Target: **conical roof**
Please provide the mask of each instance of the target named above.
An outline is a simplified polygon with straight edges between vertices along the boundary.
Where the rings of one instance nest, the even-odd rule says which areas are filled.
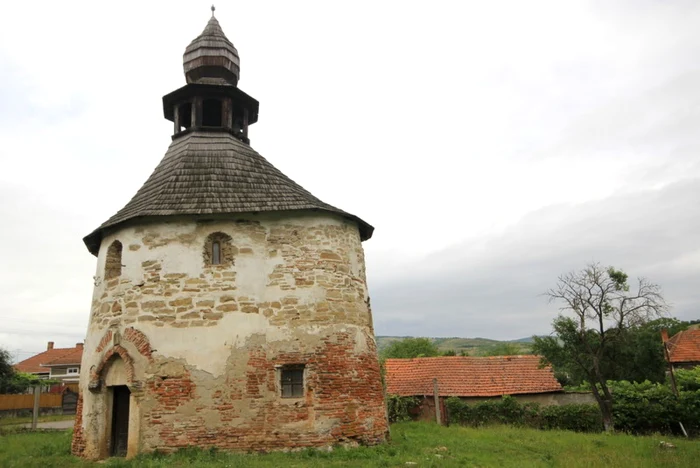
[[[183,56],[183,67],[188,83],[228,84],[236,86],[240,76],[240,61],[237,50],[225,35],[216,18],[212,16],[202,33],[188,45]]]
[[[259,212],[306,210],[318,210],[337,214],[357,222],[362,240],[370,239],[374,228],[359,218],[323,202],[286,176],[250,147],[229,133],[196,130],[178,137],[171,144],[163,159],[146,182],[126,206],[83,240],[91,253],[97,255],[104,230],[138,218],[157,216],[223,214]]]

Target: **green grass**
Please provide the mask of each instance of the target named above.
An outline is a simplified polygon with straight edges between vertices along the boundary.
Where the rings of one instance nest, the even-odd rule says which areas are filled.
[[[407,462],[417,463],[417,467],[583,467],[587,468],[602,467],[686,467],[697,466],[700,459],[700,446],[699,442],[663,437],[639,437],[624,435],[582,434],[560,431],[542,431],[504,427],[493,427],[477,429],[458,427],[441,427],[428,423],[401,423],[392,426],[392,442],[381,446],[349,449],[337,448],[330,452],[307,450],[291,453],[253,454],[249,455],[187,449],[171,455],[150,454],[140,456],[132,460],[112,459],[103,464],[91,463],[72,457],[69,453],[71,432],[6,433],[0,437],[0,466],[8,468],[17,467],[147,467],[151,468],[224,467],[405,467]],[[661,440],[673,443],[676,449],[665,449],[658,447]]]
[[[0,426],[7,426],[19,424],[24,424],[33,422],[31,416],[22,417],[0,417]],[[38,422],[48,422],[70,420],[74,419],[75,415],[47,415],[45,416],[39,416]]]

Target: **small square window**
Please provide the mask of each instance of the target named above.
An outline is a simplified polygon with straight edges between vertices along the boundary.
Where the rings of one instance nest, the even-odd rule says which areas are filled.
[[[78,374],[79,372],[79,368],[67,368],[67,374]]]
[[[303,393],[304,380],[303,378],[304,370],[303,366],[297,366],[291,367],[292,366],[282,368],[281,373],[281,396],[284,398],[296,398],[303,397],[304,391]]]

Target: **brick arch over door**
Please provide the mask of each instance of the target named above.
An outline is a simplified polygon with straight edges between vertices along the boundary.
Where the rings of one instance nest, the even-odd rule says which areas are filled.
[[[121,339],[125,341],[133,344],[138,352],[149,360],[149,362],[153,361],[152,353],[153,351],[147,336],[142,332],[132,327],[130,327],[125,329],[121,335]],[[109,329],[103,336],[96,349],[96,352],[101,353],[113,340],[115,332],[113,329]]]
[[[98,365],[91,373],[90,379],[92,384],[93,383],[97,385],[90,385],[99,387],[99,381],[103,378],[103,374],[114,359],[121,358],[126,368],[127,380],[128,385],[134,383],[134,371],[133,360],[126,349],[119,345],[115,345],[103,355]]]

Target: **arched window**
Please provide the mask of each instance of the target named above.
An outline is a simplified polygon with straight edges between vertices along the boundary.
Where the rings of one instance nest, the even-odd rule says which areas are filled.
[[[122,261],[122,244],[117,239],[110,244],[107,253],[105,263],[105,280],[119,277],[121,275]]]
[[[204,99],[202,105],[202,126],[209,127],[222,127],[222,104],[220,100],[214,99]]]
[[[232,244],[232,238],[227,234],[220,232],[216,232],[209,235],[206,240],[205,243],[203,255],[205,266],[223,265],[226,266],[234,264],[234,256],[237,252],[237,250]]]

